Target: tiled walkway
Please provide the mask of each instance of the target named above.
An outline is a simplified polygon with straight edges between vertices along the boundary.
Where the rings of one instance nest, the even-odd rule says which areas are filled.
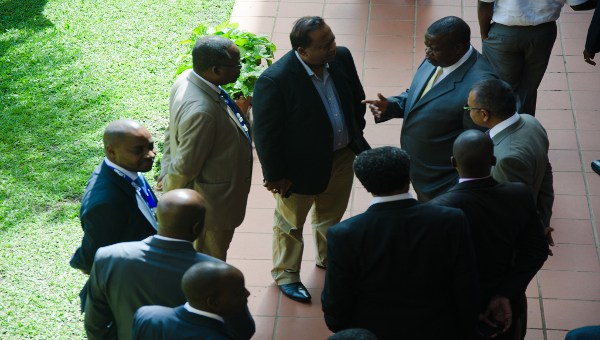
[[[600,216],[600,177],[591,171],[589,164],[593,159],[600,159],[600,65],[594,67],[583,62],[582,52],[591,12],[575,13],[566,7],[559,21],[559,37],[556,42],[548,70],[540,89],[537,116],[548,131],[551,145],[550,156],[554,171],[556,197],[552,225],[556,229],[554,254],[532,282],[527,292],[529,307],[529,328],[527,339],[562,340],[567,330],[589,324],[600,324],[600,273],[598,227],[595,216]],[[368,97],[372,98],[379,92],[388,95],[398,94],[409,86],[414,71],[424,57],[423,34],[430,23],[446,15],[461,16],[471,25],[474,46],[480,50],[479,30],[476,24],[476,0],[431,0],[427,1],[389,0],[279,0],[267,1],[237,0],[230,21],[239,23],[242,28],[269,35],[278,48],[276,55],[281,57],[290,47],[288,37],[293,21],[303,15],[319,15],[324,17],[336,35],[338,45],[345,45],[352,51]],[[320,303],[320,294],[323,286],[324,272],[314,266],[310,228],[306,228],[307,234],[302,274],[302,279],[313,295],[313,304],[303,305],[281,296],[270,277],[271,251],[271,219],[275,199],[261,186],[262,176],[259,163],[256,157],[254,176],[245,222],[236,232],[228,261],[244,271],[251,294],[250,307],[257,323],[256,339],[324,339],[330,334],[323,321]],[[365,137],[374,146],[399,144],[400,119],[377,126],[369,118]],[[367,207],[371,197],[356,181],[346,216],[362,213]]]

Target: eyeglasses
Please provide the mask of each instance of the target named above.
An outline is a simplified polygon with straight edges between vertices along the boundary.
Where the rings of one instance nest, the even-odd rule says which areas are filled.
[[[487,109],[483,108],[472,107],[468,106],[464,106],[463,108],[465,111],[478,110],[484,110],[488,111]]]
[[[215,66],[225,67],[234,68],[241,69],[242,67],[242,65],[240,64],[235,65],[219,64],[221,65],[217,65]]]

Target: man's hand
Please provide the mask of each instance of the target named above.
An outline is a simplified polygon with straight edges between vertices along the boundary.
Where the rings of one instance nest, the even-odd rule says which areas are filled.
[[[268,190],[275,194],[279,194],[283,196],[285,198],[287,198],[286,194],[290,188],[292,184],[292,182],[284,178],[279,180],[273,181],[269,181],[263,180],[263,186]]]
[[[591,53],[584,49],[583,53],[584,59],[585,62],[591,65],[595,66],[596,64],[595,60],[594,62],[593,60],[595,56],[595,53]]]
[[[157,183],[155,189],[157,191],[162,192],[163,188],[163,182],[164,176],[159,176],[157,179]]]
[[[555,244],[553,240],[552,234],[551,233],[555,230],[551,227],[545,227],[544,232],[545,236],[546,235],[549,246],[555,246]],[[548,254],[549,256],[553,256],[553,253],[551,249],[549,247]]]
[[[491,326],[496,327],[499,325],[503,325],[502,333],[506,332],[510,327],[512,323],[512,313],[510,301],[508,298],[501,296],[495,296],[489,303],[484,314],[480,314],[479,319],[484,322]]]
[[[379,119],[387,109],[389,105],[389,102],[386,97],[384,97],[380,92],[376,95],[378,96],[378,100],[373,100],[369,99],[361,101],[362,104],[368,104],[368,106],[372,113],[375,117],[377,119]]]

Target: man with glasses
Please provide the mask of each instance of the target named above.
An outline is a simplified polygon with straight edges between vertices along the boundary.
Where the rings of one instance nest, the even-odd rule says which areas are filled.
[[[500,80],[485,80],[476,84],[469,93],[467,110],[475,124],[490,129],[486,132],[494,142],[494,154],[496,158],[496,164],[492,169],[492,177],[501,182],[522,182],[528,185],[538,209],[550,246],[554,245],[551,234],[550,222],[554,197],[552,168],[548,158],[549,140],[546,132],[537,119],[530,115],[515,113],[516,107],[516,98],[510,84]]]
[[[249,123],[229,96],[220,86],[236,81],[240,73],[240,51],[231,40],[216,36],[202,37],[197,41],[192,51],[193,69],[183,72],[177,79],[171,90],[169,127],[165,132],[164,154],[162,160],[162,167],[158,188],[167,191],[179,188],[190,188],[196,190],[205,198],[207,207],[205,229],[195,242],[196,250],[224,261],[235,230],[243,221],[250,187],[253,160]]]
[[[420,201],[427,201],[445,192],[457,182],[458,176],[449,161],[452,154],[452,146],[456,137],[466,129],[477,128],[463,110],[464,103],[472,85],[482,79],[496,78],[491,68],[480,53],[470,45],[470,29],[467,23],[458,17],[450,16],[441,19],[430,25],[425,34],[425,58],[416,72],[409,89],[399,95],[386,98],[378,93],[378,99],[364,101],[369,105],[377,124],[393,118],[403,118],[400,142],[402,147],[411,157],[410,179]]]

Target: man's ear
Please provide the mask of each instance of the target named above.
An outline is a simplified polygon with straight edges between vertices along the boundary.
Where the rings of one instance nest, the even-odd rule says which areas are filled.
[[[297,47],[299,48],[295,51],[299,52],[297,53],[302,56],[306,56],[307,55],[306,50],[304,47]]]
[[[192,230],[192,231],[195,237],[196,238],[202,234],[204,226],[204,220],[199,220],[193,225]]]
[[[457,168],[457,164],[455,159],[452,155],[450,158],[451,163],[453,167],[453,168]]]
[[[113,161],[115,159],[115,155],[116,153],[112,145],[109,144],[104,147],[105,153],[105,154],[109,160]]]

